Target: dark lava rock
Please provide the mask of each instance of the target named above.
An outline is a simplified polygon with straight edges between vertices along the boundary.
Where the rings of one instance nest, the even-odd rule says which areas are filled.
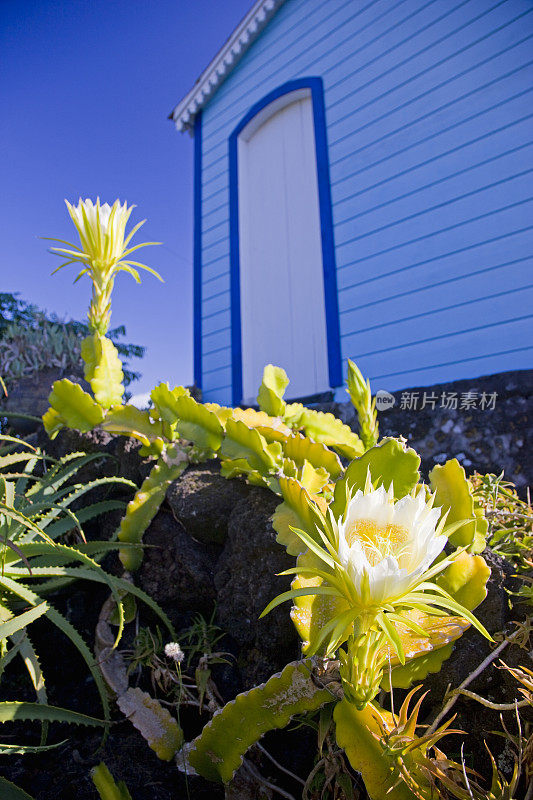
[[[161,510],[156,516],[143,538],[146,547],[140,575],[140,582],[142,589],[161,605],[175,625],[180,628],[180,617],[185,612],[197,611],[208,614],[212,611],[216,595],[213,579],[214,570],[218,548],[197,542],[190,537],[181,523],[174,518],[170,512]]]
[[[228,540],[216,567],[215,582],[217,593],[217,621],[233,638],[241,648],[238,662],[246,689],[263,681],[299,656],[299,640],[289,616],[289,606],[283,604],[260,621],[259,616],[269,602],[279,594],[290,588],[290,577],[281,577],[276,574],[294,565],[294,561],[277,542],[271,519],[280,499],[265,489],[250,486],[247,496],[238,503],[230,517],[228,527]]]
[[[506,479],[514,481],[523,495],[527,485],[533,484],[533,370],[520,370],[429,386],[411,388],[393,393],[395,404],[379,413],[380,436],[404,436],[408,442],[422,457],[422,472],[426,475],[434,466],[456,457],[469,474],[476,470],[482,473],[490,472],[498,474],[504,469]],[[320,407],[339,416],[357,432],[358,428],[355,410],[350,403],[329,403]],[[383,388],[376,384],[371,387],[374,393]],[[495,392],[494,408],[488,399]],[[470,392],[470,402],[464,397]]]
[[[487,597],[474,613],[491,634],[497,634],[504,630],[508,636],[517,629],[510,621],[524,619],[527,609],[517,603],[511,608],[511,593],[517,590],[519,582],[514,576],[514,570],[510,564],[487,548],[482,554],[491,568],[491,576],[487,585],[488,592]],[[477,631],[472,626],[455,644],[451,657],[445,661],[439,673],[429,675],[424,681],[424,689],[430,690],[428,700],[438,710],[448,689],[459,687],[495,649],[495,645],[487,640]],[[451,712],[458,715],[453,727],[469,732],[465,746],[491,772],[483,742],[489,732],[499,728],[498,713],[468,698],[460,697]],[[495,658],[466,688],[495,703],[512,703],[519,697],[518,684],[506,670],[500,668],[499,658]],[[530,653],[513,642],[506,646],[501,655],[501,659],[510,666],[515,667],[521,665],[533,669],[533,663]],[[491,748],[496,756],[500,740],[491,739]]]
[[[491,569],[491,575],[487,584],[487,596],[474,612],[475,616],[486,628],[491,635],[506,630],[511,633],[510,621],[524,617],[524,610],[520,611],[520,605],[511,606],[511,593],[516,592],[521,582],[514,577],[515,571],[511,564],[488,548],[482,554]],[[448,683],[457,688],[468,677],[493,650],[494,646],[476,630],[472,626],[456,643],[451,657],[445,661],[439,673],[429,675],[423,684],[431,690],[433,696],[442,698],[446,692]],[[478,688],[473,690],[483,694],[484,682],[493,670],[490,669],[477,680]]]
[[[65,374],[64,370],[58,367],[52,367],[38,371],[32,375],[24,376],[10,383],[8,396],[4,397],[0,391],[0,416],[2,411],[10,413],[17,413],[40,417],[48,410],[49,406],[48,398],[52,389],[53,384],[56,380],[67,378],[81,385],[84,390],[90,388],[81,375]],[[10,424],[17,434],[23,436],[36,431],[41,427],[41,423],[10,416]]]
[[[236,479],[228,480],[220,475],[220,468],[217,461],[213,460],[202,464],[189,467],[180,478],[172,483],[167,492],[167,500],[175,516],[185,527],[188,533],[200,542],[221,544],[226,540],[229,518],[234,508],[247,494],[248,488],[242,480]]]

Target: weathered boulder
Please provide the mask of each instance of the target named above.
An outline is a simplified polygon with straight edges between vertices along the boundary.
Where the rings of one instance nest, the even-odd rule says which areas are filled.
[[[458,458],[468,474],[474,471],[499,473],[504,469],[506,478],[516,483],[520,491],[533,482],[533,370],[521,370],[422,387],[409,388],[393,393],[394,404],[379,412],[380,436],[404,436],[408,442],[422,457],[422,471],[426,475],[434,466],[454,457]],[[320,407],[339,416],[357,432],[358,428],[355,410],[351,403],[329,403]],[[381,389],[379,383],[373,383],[372,388],[374,393]]]
[[[247,496],[248,488],[242,479],[228,480],[221,476],[219,464],[215,459],[202,464],[190,466],[180,478],[172,483],[167,492],[167,500],[176,518],[182,523],[189,534],[200,542],[223,544],[226,539],[228,528],[228,521],[233,510],[240,500]]]
[[[184,527],[169,511],[161,510],[156,516],[144,536],[143,540],[146,547],[140,575],[140,585],[149,595],[161,605],[177,628],[183,627],[183,616],[185,612],[198,611],[208,615],[212,612],[216,595],[213,577],[218,548],[195,541],[186,531]]]
[[[215,584],[217,592],[217,622],[230,634],[240,647],[238,662],[246,689],[263,681],[284,667],[287,662],[299,656],[299,640],[289,616],[289,604],[282,605],[261,620],[259,616],[270,601],[280,593],[290,588],[290,577],[275,574],[295,565],[294,560],[276,540],[276,534],[271,523],[272,514],[281,500],[265,489],[248,486],[248,495],[236,505],[229,519],[227,543],[217,563],[215,575]]]

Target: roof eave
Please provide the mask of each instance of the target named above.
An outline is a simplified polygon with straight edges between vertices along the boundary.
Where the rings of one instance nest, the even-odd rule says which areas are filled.
[[[186,96],[176,106],[169,116],[174,122],[178,131],[193,130],[195,116],[208,101],[240,60],[248,49],[265,27],[285,0],[256,0],[252,8],[237,27],[217,54],[200,76]]]

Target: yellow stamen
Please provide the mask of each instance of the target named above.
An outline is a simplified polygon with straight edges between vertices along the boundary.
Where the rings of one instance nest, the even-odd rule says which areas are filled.
[[[406,553],[406,545],[410,537],[409,530],[402,526],[392,524],[378,525],[375,521],[368,519],[355,520],[345,534],[347,543],[350,548],[356,540],[360,542],[370,565],[374,566],[388,555],[394,555],[398,558]]]

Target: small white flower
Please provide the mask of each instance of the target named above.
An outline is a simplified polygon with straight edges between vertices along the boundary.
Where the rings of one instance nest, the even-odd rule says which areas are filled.
[[[447,539],[438,525],[441,509],[432,507],[431,501],[426,501],[424,490],[406,496],[395,502],[392,485],[388,492],[381,486],[377,489],[371,488],[363,493],[360,489],[349,502],[343,518],[338,521],[338,555],[340,563],[344,566],[362,606],[382,606],[399,598],[419,583],[421,578],[443,549]]]
[[[178,642],[170,642],[165,645],[164,652],[167,657],[173,660],[177,663],[181,663],[184,659],[185,655]]]

